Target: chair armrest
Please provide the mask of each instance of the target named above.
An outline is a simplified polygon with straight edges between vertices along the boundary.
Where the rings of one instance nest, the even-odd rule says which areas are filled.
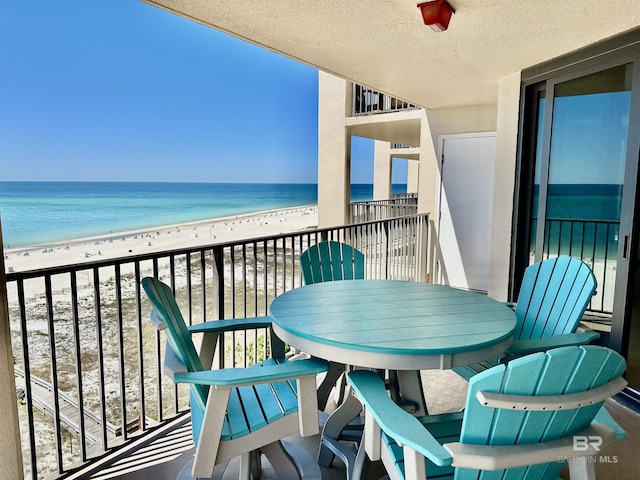
[[[267,316],[258,317],[240,318],[219,320],[209,321],[187,327],[190,333],[214,333],[255,328],[269,328],[272,324],[272,318]],[[153,309],[150,316],[152,322],[158,330],[162,330],[166,329],[166,325],[158,316]]]
[[[392,401],[387,392],[383,380],[373,371],[357,370],[348,374],[348,381],[366,409],[366,414],[371,415],[386,434],[405,447],[409,447],[425,457],[438,466],[446,466],[451,465],[452,457],[420,422],[417,418],[404,410],[398,405]]]
[[[189,383],[227,388],[281,381],[291,380],[324,372],[328,370],[328,362],[317,358],[308,359],[267,366],[255,366],[247,368],[234,368],[182,373],[174,373],[173,380],[177,383]]]
[[[229,319],[209,321],[187,327],[190,333],[198,333],[223,332],[256,328],[267,328],[271,326],[272,322],[271,317],[267,316],[260,317],[256,317]]]
[[[223,334],[229,332],[261,328],[272,328],[272,320],[270,316],[261,316],[259,317],[253,317],[228,319],[209,321],[187,327],[191,334],[204,333],[204,339],[200,353],[201,360],[206,369],[211,367],[219,334]],[[285,357],[285,344],[276,336],[271,332],[270,336],[271,354],[275,357]]]
[[[506,355],[522,355],[541,351],[545,351],[553,348],[576,345],[585,345],[600,337],[598,332],[578,332],[576,333],[558,335],[541,339],[521,340],[514,340],[506,351]]]

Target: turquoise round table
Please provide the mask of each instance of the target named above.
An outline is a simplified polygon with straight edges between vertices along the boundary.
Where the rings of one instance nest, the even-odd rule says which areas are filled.
[[[516,321],[515,313],[503,304],[483,295],[440,285],[392,280],[347,280],[313,284],[289,291],[277,297],[269,306],[274,333],[288,344],[306,353],[331,361],[329,376],[338,363],[348,365],[352,368],[368,368],[389,370],[390,394],[393,400],[415,415],[425,415],[427,411],[419,370],[444,369],[480,362],[503,353],[510,344]],[[319,465],[330,466],[334,455],[339,456],[349,472],[359,471],[366,456],[358,455],[359,460],[339,441],[361,410],[360,402],[349,393],[343,402],[329,417],[323,426],[318,461]]]
[[[313,284],[289,291],[277,297],[270,306],[274,332],[283,340],[298,349],[318,357],[350,365],[372,368],[400,370],[446,369],[479,362],[503,353],[510,343],[516,320],[514,312],[503,304],[483,295],[446,286],[423,283],[387,280],[348,280]]]

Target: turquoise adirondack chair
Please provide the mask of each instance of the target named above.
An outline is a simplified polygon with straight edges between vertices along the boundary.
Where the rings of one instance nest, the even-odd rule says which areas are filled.
[[[522,357],[483,372],[471,378],[465,411],[416,418],[391,401],[381,378],[371,371],[356,371],[349,373],[348,380],[365,408],[365,427],[364,450],[369,459],[382,461],[391,480],[439,478],[486,480],[492,479],[549,480],[556,479],[566,460],[569,464],[571,478],[595,479],[594,458],[606,453],[605,449],[617,439],[623,439],[626,434],[603,407],[604,400],[623,389],[627,382],[621,377],[626,367],[624,359],[617,353],[604,347],[588,345],[564,347]]]
[[[339,280],[364,279],[364,254],[350,245],[334,241],[324,241],[312,246],[302,253],[299,260],[305,285],[327,281]]]
[[[322,241],[310,247],[300,255],[299,261],[305,285],[329,281],[365,279],[364,254],[357,249],[347,244],[335,241]],[[346,390],[346,382],[344,376],[347,366],[341,363],[331,362],[328,372],[318,387],[318,403],[321,410],[325,411],[331,392],[335,390],[335,399],[338,404],[343,401]],[[320,459],[321,464],[329,465],[332,461],[334,453],[339,455],[348,468],[354,459],[344,456],[340,450],[330,449],[323,438]],[[339,440],[358,441],[361,437],[362,425],[356,423],[342,433]]]
[[[210,370],[218,335],[226,331],[270,327],[271,323],[268,317],[211,321],[187,328],[170,287],[154,278],[149,277],[142,279],[142,285],[153,307],[152,320],[156,327],[166,332],[167,341],[164,365],[165,372],[176,382],[190,385],[190,401],[194,443],[197,447],[191,470],[193,477],[210,478],[216,466],[216,475],[223,472],[230,459],[241,456],[240,478],[248,480],[252,474],[255,479],[260,477],[260,451],[266,455],[279,478],[298,479],[302,474],[282,446],[279,440],[295,433],[305,436],[317,434],[319,430],[316,391],[316,376],[328,369],[328,363],[318,359],[288,361],[284,359],[269,359],[254,367]],[[196,350],[191,338],[192,333],[205,333],[200,354]]]
[[[311,246],[300,255],[299,262],[302,272],[304,284],[308,285],[328,281],[342,280],[363,279],[365,274],[364,261],[364,254],[355,248],[347,244],[335,241],[324,241]],[[336,385],[338,390],[337,395],[341,399],[344,395],[344,380],[339,381],[346,368],[343,364],[332,362],[329,372],[318,389],[319,406],[321,410],[325,409],[331,392]]]
[[[561,256],[532,265],[526,269],[515,309],[517,324],[514,334],[514,341],[506,353],[510,355],[520,355],[562,346],[587,344],[599,337],[598,332],[575,332],[596,289],[596,280],[590,268],[581,260],[573,257]]]
[[[596,280],[589,266],[577,258],[566,256],[554,257],[527,267],[516,304],[510,306],[515,309],[517,324],[514,332],[513,341],[502,358],[494,358],[480,364],[458,367],[453,370],[467,379],[479,372],[503,362],[522,355],[564,346],[589,344],[600,336],[597,332],[576,332],[583,315],[596,289]]]

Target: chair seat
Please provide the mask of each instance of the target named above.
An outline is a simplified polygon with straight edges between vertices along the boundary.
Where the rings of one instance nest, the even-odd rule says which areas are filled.
[[[452,370],[457,374],[463,378],[468,381],[477,374],[493,367],[500,364],[500,357],[494,357],[485,361],[474,364],[455,367]]]
[[[221,435],[221,440],[230,440],[242,437],[282,418],[286,415],[294,413],[298,410],[298,399],[295,382],[283,381],[271,383],[252,385],[232,389],[227,407],[227,417],[224,423]],[[251,368],[258,368],[263,365],[273,365],[287,362],[287,359],[268,359],[260,364],[255,365]]]

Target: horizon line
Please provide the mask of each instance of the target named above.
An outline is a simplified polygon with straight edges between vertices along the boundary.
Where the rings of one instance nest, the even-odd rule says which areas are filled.
[[[318,185],[318,182],[270,182],[250,181],[246,182],[240,181],[180,181],[158,180],[154,181],[146,180],[0,180],[0,183],[87,183],[168,183],[173,184],[177,183],[184,184],[250,184],[263,185],[276,184],[299,185]],[[373,182],[369,182],[365,183],[361,182],[354,182],[349,185],[373,185]],[[396,182],[392,185],[406,185],[406,182]]]

